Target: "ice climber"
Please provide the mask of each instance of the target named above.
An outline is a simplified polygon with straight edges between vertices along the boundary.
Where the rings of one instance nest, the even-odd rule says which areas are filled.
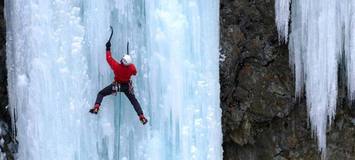
[[[97,95],[96,101],[94,106],[91,110],[90,108],[90,113],[97,114],[99,110],[102,101],[105,96],[119,92],[123,92],[127,97],[133,106],[135,110],[139,117],[139,119],[143,125],[147,123],[148,122],[144,115],[140,105],[135,96],[131,80],[130,79],[132,75],[136,75],[137,71],[135,66],[132,62],[132,60],[131,56],[127,54],[123,56],[119,63],[113,58],[111,52],[110,47],[111,49],[111,44],[109,40],[106,44],[106,59],[109,65],[113,71],[115,76],[114,77],[114,82],[109,85],[100,91]]]

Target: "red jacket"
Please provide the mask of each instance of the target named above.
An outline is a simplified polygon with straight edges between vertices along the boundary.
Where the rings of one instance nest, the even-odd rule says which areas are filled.
[[[119,82],[120,83],[127,83],[129,82],[132,75],[136,75],[137,73],[137,72],[136,68],[134,64],[130,64],[129,66],[124,66],[126,65],[117,62],[112,56],[111,51],[106,51],[106,59],[107,61],[114,73],[115,77],[114,76],[115,81]]]

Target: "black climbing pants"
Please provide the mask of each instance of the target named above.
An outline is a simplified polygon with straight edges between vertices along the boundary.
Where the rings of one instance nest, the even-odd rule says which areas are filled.
[[[134,94],[133,88],[131,84],[130,83],[126,83],[122,84],[115,82],[112,83],[100,91],[97,95],[97,96],[95,104],[97,104],[101,105],[101,103],[104,97],[108,95],[113,94],[117,92],[123,92],[127,97],[133,106],[137,114],[139,115],[143,114],[143,112],[139,103]]]

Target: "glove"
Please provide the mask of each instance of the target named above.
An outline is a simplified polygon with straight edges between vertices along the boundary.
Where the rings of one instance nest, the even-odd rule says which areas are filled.
[[[106,44],[106,50],[109,51],[111,46],[111,44],[109,40]]]

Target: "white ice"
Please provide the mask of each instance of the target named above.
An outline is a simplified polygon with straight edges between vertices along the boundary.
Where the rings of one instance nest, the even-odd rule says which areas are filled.
[[[279,40],[287,43],[288,39],[289,23],[290,9],[289,10],[290,6],[291,0],[275,0],[275,17],[277,25],[277,30],[279,34]]]
[[[15,156],[21,160],[129,160],[142,159],[153,160],[180,159],[191,160],[222,159],[221,110],[219,106],[219,13],[219,0],[155,0],[149,1],[127,0],[37,0],[33,1],[23,0],[5,0],[7,35],[7,61],[10,105],[18,114],[16,125],[18,129],[19,153]],[[105,44],[110,34],[109,25],[112,25],[115,31],[112,41],[113,56],[118,60],[126,51],[126,41],[130,42],[130,51],[139,73],[133,78],[136,95],[149,121],[148,125],[142,127],[133,108],[124,95],[110,96],[105,98],[102,104],[102,109],[98,115],[92,115],[87,111],[92,107],[98,91],[112,82],[113,74],[105,60]]]
[[[317,137],[319,148],[322,153],[322,158],[326,158],[326,138],[327,126],[330,126],[335,115],[336,109],[338,90],[338,67],[343,57],[346,63],[346,69],[349,99],[353,100],[355,93],[355,58],[354,54],[355,38],[354,32],[355,8],[355,1],[349,0],[342,1],[330,0],[294,0],[291,5],[291,31],[289,39],[290,62],[295,75],[296,83],[296,94],[299,98],[305,92],[307,99],[307,103],[308,113],[313,131]],[[285,28],[284,25],[288,23],[288,16],[290,13],[287,6],[290,0],[278,0],[276,10],[276,17],[284,17],[282,18],[276,18],[278,28]],[[280,37],[287,37],[287,31],[278,29]]]

